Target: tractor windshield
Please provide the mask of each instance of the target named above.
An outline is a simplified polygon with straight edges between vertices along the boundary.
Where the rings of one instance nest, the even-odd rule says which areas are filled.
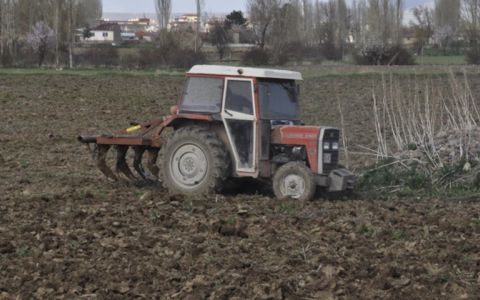
[[[287,121],[299,120],[299,114],[298,91],[294,80],[279,80],[269,79],[267,80],[259,80],[259,90],[261,114],[261,118],[265,120],[289,120]]]
[[[220,113],[223,94],[223,88],[224,80],[220,78],[194,77],[187,78],[187,80],[182,103],[181,102],[180,111],[183,112],[212,113]]]

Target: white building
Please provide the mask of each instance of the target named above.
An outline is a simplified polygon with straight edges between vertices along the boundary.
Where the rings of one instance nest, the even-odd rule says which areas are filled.
[[[90,37],[86,38],[82,36],[82,41],[88,43],[104,43],[117,44],[121,42],[121,31],[119,25],[115,23],[103,23],[94,28],[90,32]]]

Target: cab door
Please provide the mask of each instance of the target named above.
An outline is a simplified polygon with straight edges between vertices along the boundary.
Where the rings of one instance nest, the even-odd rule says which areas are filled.
[[[224,98],[222,112],[222,117],[229,141],[235,158],[236,172],[255,173],[257,166],[257,125],[256,127],[257,117],[256,106],[254,100],[254,84],[253,79],[225,78]]]

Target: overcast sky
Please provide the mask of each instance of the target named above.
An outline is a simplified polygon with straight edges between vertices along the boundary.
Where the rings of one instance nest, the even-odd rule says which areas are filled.
[[[104,12],[138,13],[149,13],[155,11],[153,0],[103,0],[104,6]],[[205,0],[206,6],[206,12],[230,12],[233,10],[245,10],[245,6],[246,0]],[[195,0],[172,0],[173,6],[173,12],[195,12]],[[408,9],[419,4],[425,4],[423,3],[433,2],[433,0],[406,0],[406,8]]]
[[[148,13],[155,12],[154,0],[103,0],[104,12],[138,13]],[[233,10],[244,10],[245,6],[246,0],[205,0],[206,7],[205,12],[230,12]],[[195,0],[172,0],[173,8],[173,12],[195,12]]]

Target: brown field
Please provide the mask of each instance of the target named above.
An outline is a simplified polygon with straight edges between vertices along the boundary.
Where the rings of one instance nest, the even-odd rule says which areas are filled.
[[[188,299],[477,299],[480,292],[480,203],[476,197],[450,200],[413,198],[378,201],[369,198],[345,200],[319,200],[305,204],[277,201],[267,192],[232,196],[222,195],[196,199],[171,197],[159,186],[110,184],[96,169],[87,149],[76,142],[76,136],[82,133],[93,133],[122,128],[132,121],[148,120],[165,114],[181,93],[183,79],[179,77],[129,76],[114,75],[108,76],[0,75],[0,299],[54,299],[58,298],[111,299],[133,298]],[[303,85],[304,115],[306,122],[340,126],[337,99],[343,103],[348,137],[353,151],[361,145],[373,148],[375,135],[370,111],[372,88],[379,85],[380,75],[310,77]],[[426,78],[402,75],[397,78],[406,90]],[[354,155],[351,164],[358,171],[368,161],[364,156]],[[472,75],[470,79],[475,92],[479,95],[480,75]],[[439,89],[447,84],[445,77],[430,75]]]

